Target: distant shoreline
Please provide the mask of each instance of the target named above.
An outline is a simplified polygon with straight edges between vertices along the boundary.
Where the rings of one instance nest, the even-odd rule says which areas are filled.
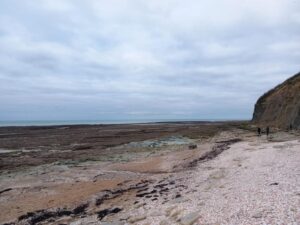
[[[165,119],[167,120],[129,120],[107,121],[100,121],[95,120],[91,121],[79,120],[77,121],[73,120],[67,121],[0,121],[0,127],[4,128],[7,127],[46,127],[53,126],[57,127],[62,126],[85,126],[108,125],[129,125],[134,124],[132,125],[143,124],[171,124],[194,123],[215,123],[238,122],[247,122],[251,120],[241,119],[213,119],[191,120],[169,120]]]

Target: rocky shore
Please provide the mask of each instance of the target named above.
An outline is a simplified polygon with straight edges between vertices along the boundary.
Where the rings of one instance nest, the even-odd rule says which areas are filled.
[[[299,134],[295,132],[282,132],[272,133],[270,137],[255,135],[255,128],[246,123],[237,122],[235,123],[187,123],[126,125],[88,126],[37,128],[1,128],[0,148],[11,151],[1,154],[0,197],[0,224],[103,224],[107,225],[152,224],[162,225],[223,224],[299,224],[300,220],[300,172],[299,168],[300,152]],[[13,164],[2,163],[5,159]]]

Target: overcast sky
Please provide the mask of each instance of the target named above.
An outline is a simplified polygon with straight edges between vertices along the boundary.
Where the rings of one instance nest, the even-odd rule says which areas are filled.
[[[300,71],[300,0],[135,0],[0,0],[0,120],[81,120],[156,119],[251,119],[255,102],[259,96],[275,85]]]

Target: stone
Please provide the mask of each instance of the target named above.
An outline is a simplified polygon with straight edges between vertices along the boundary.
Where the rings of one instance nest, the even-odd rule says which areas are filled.
[[[98,219],[101,220],[105,217],[111,214],[116,214],[122,211],[122,209],[120,208],[115,208],[111,209],[105,209],[98,212],[97,211]]]
[[[191,144],[190,146],[189,144],[189,149],[192,150],[197,148],[197,145],[195,144]]]
[[[101,225],[125,225],[125,223],[121,221],[115,221],[111,222],[102,222]]]
[[[192,225],[196,223],[197,221],[201,216],[200,217],[199,212],[192,212],[194,213],[190,213],[180,219],[179,221],[181,225]]]
[[[170,213],[170,217],[174,219],[175,220],[177,220],[178,216],[182,213],[182,210],[178,209],[179,210],[174,210]]]
[[[259,213],[255,213],[252,217],[256,219],[262,218],[263,216],[263,212],[257,212]]]
[[[134,223],[142,221],[146,219],[147,217],[144,215],[140,215],[142,216],[133,216],[128,219],[129,224],[130,223]]]
[[[135,205],[135,206],[133,207],[137,209],[142,207],[146,205],[146,203],[139,203]]]
[[[172,206],[170,207],[165,210],[166,215],[169,216],[173,210],[177,208],[177,206]]]
[[[158,224],[161,225],[172,225],[172,223],[171,223],[167,220],[163,220]]]

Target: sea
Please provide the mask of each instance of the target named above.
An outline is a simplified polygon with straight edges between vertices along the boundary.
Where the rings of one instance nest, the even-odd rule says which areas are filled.
[[[140,119],[138,120],[29,120],[7,121],[0,121],[0,127],[15,126],[44,126],[65,125],[89,125],[110,124],[130,124],[149,123],[153,123],[174,122],[212,122],[227,121],[231,121],[227,119],[172,119],[160,119],[154,120],[144,119]]]

